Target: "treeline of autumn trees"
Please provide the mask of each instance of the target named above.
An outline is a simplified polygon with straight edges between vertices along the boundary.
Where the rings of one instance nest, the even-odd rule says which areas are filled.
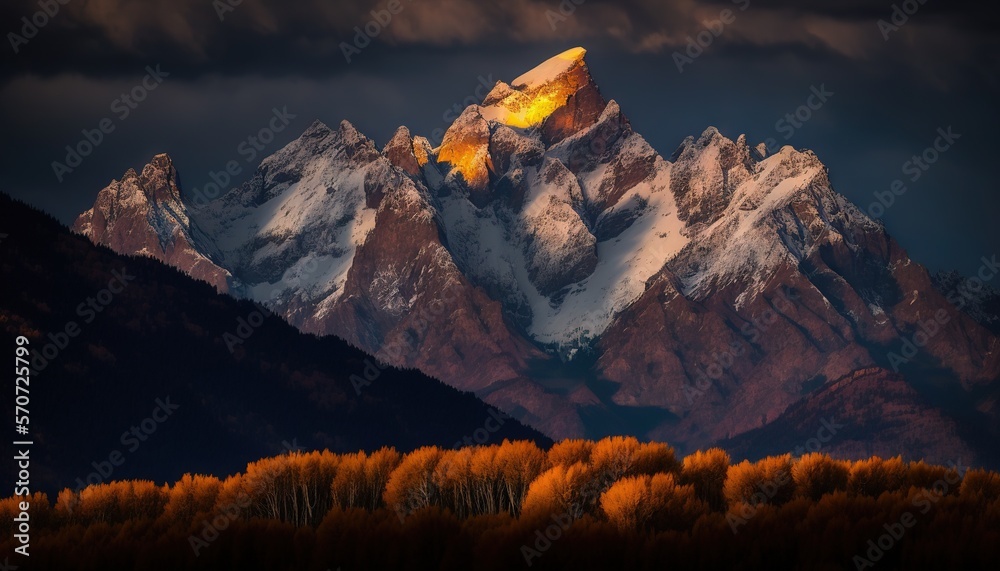
[[[170,486],[143,481],[115,482],[60,492],[53,505],[43,493],[32,500],[33,562],[44,561],[66,568],[167,569],[177,568],[358,569],[387,568],[399,569],[634,568],[658,567],[666,561],[693,567],[742,565],[781,568],[898,568],[937,561],[947,568],[959,562],[973,567],[1000,558],[1000,474],[877,457],[852,463],[813,453],[796,459],[789,455],[733,464],[724,450],[712,449],[678,459],[670,446],[619,437],[598,441],[566,440],[545,451],[528,441],[458,449],[422,448],[404,455],[392,449],[346,454],[323,452],[293,453],[249,463],[245,472],[223,479],[189,474]],[[12,521],[21,498],[0,499],[0,555],[12,551]]]

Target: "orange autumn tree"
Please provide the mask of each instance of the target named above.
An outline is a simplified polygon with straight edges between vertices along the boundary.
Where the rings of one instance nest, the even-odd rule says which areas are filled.
[[[469,469],[469,477],[473,493],[473,512],[478,514],[499,513],[503,500],[501,496],[501,478],[496,459],[497,453],[497,446],[474,447]]]
[[[13,537],[17,525],[14,519],[21,514],[20,502],[28,502],[29,506],[28,515],[32,526],[44,526],[50,524],[55,516],[47,494],[37,491],[28,496],[16,496],[0,499],[0,532],[6,537]]]
[[[630,531],[642,529],[648,525],[653,513],[653,506],[650,489],[652,476],[639,476],[625,478],[616,482],[606,491],[601,495],[600,502],[601,507],[608,520],[623,531]]]
[[[595,495],[591,503],[596,505],[598,496],[609,488],[613,483],[626,476],[651,475],[658,473],[678,473],[681,465],[675,460],[674,449],[662,443],[640,443],[635,437],[609,437],[598,441],[591,452],[589,466],[594,479]]]
[[[317,524],[332,506],[331,487],[340,458],[328,451],[323,452],[294,453],[249,463],[243,477],[230,486],[224,485],[219,497],[220,509],[249,502],[248,514],[300,525]]]
[[[121,523],[125,521],[159,517],[167,502],[168,488],[148,481],[136,481],[117,481],[89,486],[77,492],[65,488],[57,497],[56,514],[69,521],[77,521],[85,524],[102,523]]]
[[[906,486],[907,468],[899,456],[885,460],[879,457],[875,457],[855,462],[851,466],[848,484],[848,490],[853,493],[873,497],[877,497],[885,492],[899,490]]]
[[[738,464],[729,467],[723,493],[730,508],[743,504],[755,505],[761,503],[780,505],[790,500],[795,490],[792,474],[792,458],[790,454],[781,456],[767,457],[754,463],[745,460]]]
[[[961,496],[980,499],[985,502],[989,502],[1000,503],[1000,474],[983,469],[973,469],[966,472],[959,490]]]
[[[627,477],[614,483],[600,498],[601,509],[608,520],[622,531],[639,531],[651,529],[689,529],[699,517],[709,511],[708,504],[697,498],[694,487],[689,485],[678,485],[673,474],[658,473],[652,476],[646,475]]]
[[[906,467],[906,476],[903,486],[904,489],[912,486],[925,489],[932,489],[937,482],[941,481],[952,482],[957,481],[962,477],[956,469],[942,466],[928,464],[922,461],[911,461]]]
[[[810,453],[799,459],[792,467],[792,476],[796,489],[796,495],[818,501],[823,495],[847,489],[850,472],[849,463],[835,460],[825,455],[817,453]]]
[[[546,470],[555,466],[563,466],[567,467],[579,463],[588,464],[595,444],[593,441],[580,439],[568,439],[556,443],[551,447],[546,456],[545,468]]]
[[[373,510],[383,505],[383,494],[392,473],[402,460],[401,454],[391,447],[384,447],[367,457],[364,466],[364,476],[366,481],[363,507]]]
[[[592,450],[589,464],[594,478],[598,487],[602,491],[619,479],[627,475],[632,475],[636,464],[635,457],[640,448],[640,442],[635,437],[609,437],[598,441]]]
[[[442,451],[436,447],[423,447],[406,455],[400,464],[392,473],[387,483],[383,496],[386,506],[402,516],[432,505],[439,501],[440,489],[434,478],[434,472],[443,455]]]
[[[722,511],[725,507],[724,489],[730,464],[730,456],[723,450],[715,448],[704,451],[698,451],[684,458],[679,479],[680,483],[693,486],[698,497],[709,504],[713,510]]]
[[[474,484],[471,477],[471,466],[473,457],[479,450],[471,447],[445,451],[434,470],[433,479],[439,490],[439,500],[440,504],[462,518],[469,517],[477,513],[474,495]]]
[[[166,522],[185,521],[195,521],[212,513],[222,487],[222,483],[218,478],[211,476],[186,474],[172,486],[167,493],[167,500],[161,519]]]
[[[568,516],[574,520],[582,515],[586,505],[593,503],[596,492],[592,470],[584,463],[577,463],[569,467],[558,465],[542,473],[529,486],[521,511],[522,518],[530,520],[539,519],[547,519],[553,516]]]
[[[476,447],[471,449],[471,453],[461,451],[449,451],[441,464],[447,469],[446,485],[453,488],[465,501],[455,507],[457,512],[476,515],[504,513],[518,514],[529,486],[540,473],[545,462],[546,455],[533,442],[513,442],[506,440],[498,446]]]
[[[540,474],[547,456],[534,443],[523,441],[512,442],[505,440],[498,448],[495,460],[497,470],[500,476],[502,501],[501,509],[517,516],[520,512],[521,507],[531,484]]]
[[[373,510],[383,505],[383,494],[392,472],[400,464],[401,456],[394,448],[383,448],[369,455],[363,452],[341,455],[336,470],[336,474],[331,484],[332,502],[343,508],[361,508]]]

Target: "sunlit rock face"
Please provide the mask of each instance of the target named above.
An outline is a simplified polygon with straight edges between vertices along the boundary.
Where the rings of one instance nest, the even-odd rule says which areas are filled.
[[[404,126],[398,128],[393,136],[383,150],[383,155],[395,166],[411,176],[415,176],[419,175],[422,163],[416,156],[413,138],[409,130]],[[422,162],[426,163],[426,159]]]
[[[437,157],[438,163],[449,170],[448,178],[458,184],[463,184],[469,191],[471,201],[481,207],[488,201],[489,174],[493,170],[489,154],[490,129],[487,122],[482,116],[478,107],[472,106],[464,111],[445,135]]]
[[[482,104],[469,107],[449,129],[437,154],[437,162],[450,180],[468,189],[470,201],[480,207],[492,200],[487,190],[491,180],[502,177],[507,168],[497,169],[489,148],[501,128],[506,139],[512,139],[518,134],[535,133],[539,142],[551,146],[595,124],[608,105],[601,95],[590,74],[584,59],[587,51],[582,48],[574,48],[552,58],[510,83],[498,82]]]
[[[114,180],[100,192],[93,207],[80,215],[72,228],[96,243],[107,246],[117,251],[153,257],[163,262],[183,269],[191,276],[209,283],[219,291],[225,293],[230,291],[231,272],[220,267],[203,252],[209,249],[195,238],[202,232],[188,215],[187,208],[181,199],[177,171],[170,157],[165,154],[158,154],[138,173],[130,168],[120,180]]]
[[[525,129],[540,128],[546,144],[554,144],[574,133],[593,124],[606,106],[591,76],[584,60],[587,51],[582,48],[574,48],[552,58],[508,84],[499,82],[484,101],[482,114],[485,118],[513,127]]]

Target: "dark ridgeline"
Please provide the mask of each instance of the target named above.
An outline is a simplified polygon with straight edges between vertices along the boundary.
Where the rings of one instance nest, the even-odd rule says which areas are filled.
[[[241,321],[257,323],[254,305],[217,294],[214,289],[152,259],[119,255],[71,232],[52,217],[0,193],[0,231],[8,235],[0,245],[0,276],[5,284],[0,306],[1,344],[13,349],[15,335],[29,336],[32,349],[39,352],[73,320],[79,331],[31,381],[31,434],[34,438],[32,490],[54,492],[96,473],[89,482],[141,478],[168,483],[188,472],[223,476],[243,469],[249,461],[282,453],[287,446],[346,452],[392,446],[403,452],[424,445],[450,446],[498,424],[491,420],[496,412],[469,393],[460,392],[414,370],[385,369],[357,395],[351,376],[364,379],[375,360],[339,339],[302,334],[277,317],[267,317],[261,325],[240,331]],[[546,446],[547,437],[508,418],[488,440],[527,439]],[[107,303],[107,297],[95,301],[98,309],[85,305],[124,270],[127,286]],[[3,418],[13,418],[13,399],[3,398]],[[8,490],[11,471],[3,470],[2,487]],[[136,425],[140,433],[126,435]],[[246,340],[237,336],[252,331]]]

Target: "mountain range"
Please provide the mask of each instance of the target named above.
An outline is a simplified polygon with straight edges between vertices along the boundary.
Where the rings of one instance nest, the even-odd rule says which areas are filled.
[[[658,153],[633,127],[617,102],[604,98],[586,64],[586,51],[577,47],[554,57],[509,83],[498,82],[480,104],[468,106],[436,146],[402,126],[382,148],[346,121],[333,128],[316,121],[295,141],[263,160],[250,180],[206,204],[186,195],[171,157],[159,154],[139,172],[131,170],[99,192],[94,206],[76,219],[74,230],[119,253],[151,256],[215,287],[216,291],[263,304],[304,333],[336,336],[394,366],[415,369],[475,395],[555,439],[623,433],[670,442],[683,451],[726,444],[752,455],[776,441],[773,434],[820,429],[819,410],[848,427],[823,450],[855,456],[896,453],[943,463],[962,452],[964,462],[997,463],[990,440],[1000,434],[1000,345],[994,320],[979,299],[964,309],[954,302],[960,276],[935,277],[911,258],[881,225],[832,188],[826,167],[813,152],[730,139],[713,127],[685,139],[669,156]]]

